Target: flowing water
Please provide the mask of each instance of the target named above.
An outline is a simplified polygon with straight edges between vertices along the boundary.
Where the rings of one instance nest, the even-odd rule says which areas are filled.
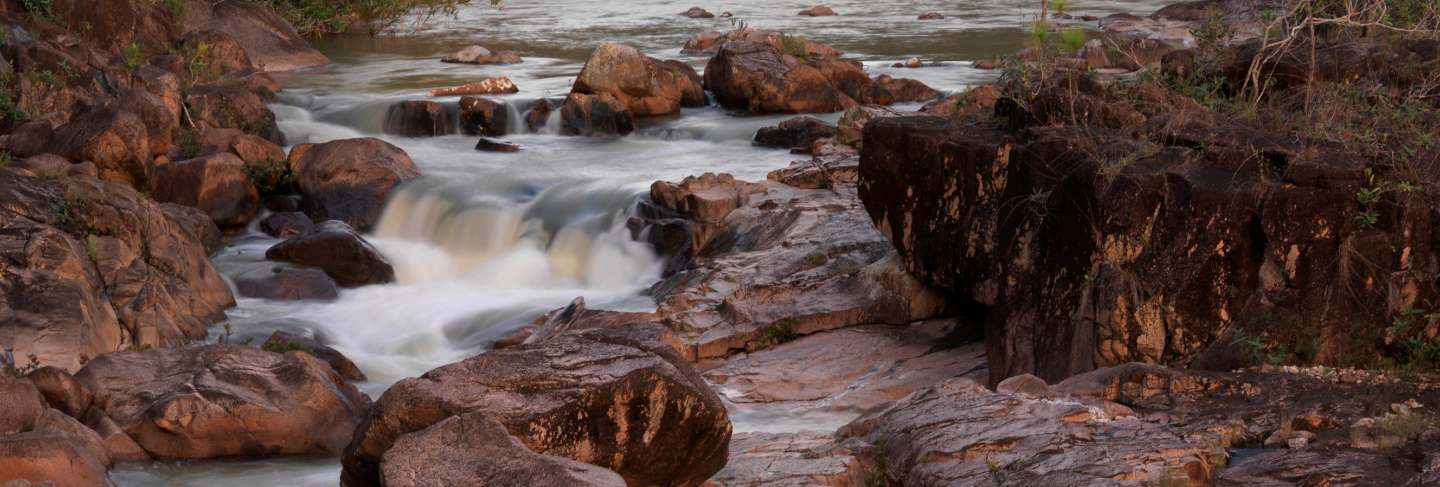
[[[643,121],[634,135],[609,139],[560,137],[550,128],[504,137],[524,148],[516,154],[474,152],[475,137],[400,138],[378,134],[387,108],[396,101],[425,99],[425,90],[506,75],[520,87],[520,93],[496,98],[507,103],[514,121],[534,99],[564,97],[592,47],[603,42],[628,42],[654,57],[683,60],[702,70],[706,58],[680,55],[683,40],[705,30],[729,30],[740,23],[800,35],[832,45],[864,63],[870,73],[918,79],[941,91],[956,91],[993,79],[997,73],[972,69],[972,61],[1013,52],[1022,46],[1037,3],[1032,0],[906,1],[840,0],[829,3],[841,16],[812,19],[795,15],[806,1],[740,0],[703,6],[717,14],[729,10],[735,19],[690,19],[675,15],[692,4],[662,1],[512,0],[503,10],[481,5],[463,8],[457,16],[407,24],[404,36],[327,38],[316,45],[336,62],[333,66],[279,77],[286,89],[273,109],[291,144],[367,136],[381,137],[405,149],[425,175],[397,192],[370,238],[396,266],[398,283],[344,291],[334,302],[281,302],[242,298],[229,315],[234,340],[263,340],[277,328],[315,335],[352,358],[371,378],[359,386],[376,399],[393,382],[484,351],[500,336],[582,295],[593,308],[653,311],[654,303],[640,293],[659,278],[660,260],[647,246],[633,241],[623,223],[654,180],[672,180],[706,172],[727,172],[743,179],[759,179],[797,158],[784,151],[752,148],[753,132],[788,116],[738,116],[717,108],[687,109],[676,118]],[[120,486],[332,486],[338,483],[339,462],[334,457],[125,465],[111,474]],[[254,231],[233,240],[214,260],[222,272],[233,273],[257,264],[274,240]],[[526,62],[506,67],[438,63],[440,57],[474,43],[521,52]],[[1070,8],[1075,14],[1148,13],[1168,2],[1075,0]],[[784,418],[767,417],[763,426],[736,418],[735,431],[787,429]],[[941,66],[901,70],[888,66],[915,55]],[[916,21],[916,15],[931,10],[946,14],[945,21]],[[434,99],[453,105],[459,97]]]

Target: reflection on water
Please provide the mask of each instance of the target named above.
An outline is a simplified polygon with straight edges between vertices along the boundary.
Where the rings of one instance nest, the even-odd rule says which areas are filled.
[[[504,137],[524,149],[516,154],[474,152],[475,138],[458,135],[421,140],[377,135],[387,108],[397,101],[425,98],[425,90],[506,75],[521,87],[518,94],[495,97],[509,105],[512,120],[536,98],[565,96],[593,46],[612,41],[632,44],[653,57],[682,60],[702,69],[706,58],[680,55],[679,48],[688,37],[707,30],[729,30],[742,21],[751,26],[781,30],[831,44],[864,63],[870,73],[916,78],[942,91],[956,91],[991,80],[997,74],[971,68],[971,61],[1012,52],[1021,46],[1034,0],[910,1],[835,0],[827,3],[842,15],[828,18],[801,18],[794,14],[811,3],[741,0],[703,6],[718,14],[729,9],[736,19],[688,19],[675,14],[691,5],[667,1],[511,0],[503,11],[486,6],[465,7],[456,18],[437,18],[405,37],[343,36],[316,42],[336,63],[332,66],[278,77],[287,88],[273,109],[291,144],[376,135],[404,148],[426,176],[398,192],[371,238],[397,268],[399,283],[344,291],[336,302],[280,302],[242,298],[229,315],[237,337],[262,340],[277,328],[313,335],[351,357],[372,380],[359,386],[374,397],[396,381],[480,352],[506,333],[582,294],[593,308],[652,310],[655,304],[638,293],[658,278],[659,259],[645,246],[630,240],[623,221],[651,182],[707,172],[729,172],[743,179],[759,179],[796,158],[784,151],[752,148],[753,132],[788,116],[737,116],[716,108],[687,109],[677,118],[641,121],[634,136],[600,139],[555,136],[553,129]],[[121,486],[334,486],[339,477],[335,458],[122,465],[112,477]],[[768,431],[826,428],[848,421],[848,417],[775,415],[770,411],[736,411],[737,426]],[[274,240],[254,233],[235,240],[214,259],[221,271],[230,275],[258,265]],[[439,57],[475,43],[521,52],[526,62],[508,66],[479,66],[439,63]],[[1074,0],[1071,12],[1100,15],[1122,11],[1146,13],[1168,2],[1157,0]],[[919,69],[891,69],[888,64],[913,56],[941,62],[943,66]],[[948,16],[944,21],[917,21],[915,17],[932,9]],[[453,106],[459,97],[435,98]],[[833,123],[839,114],[820,114]]]

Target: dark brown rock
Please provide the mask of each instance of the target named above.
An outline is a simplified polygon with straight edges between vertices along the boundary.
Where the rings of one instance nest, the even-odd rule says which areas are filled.
[[[690,18],[715,18],[714,14],[698,6],[694,6],[685,11],[680,13],[680,15]]]
[[[565,135],[594,136],[625,135],[634,131],[634,114],[621,102],[609,94],[591,95],[576,93],[571,93],[561,108],[561,132]]]
[[[428,101],[406,101],[392,105],[388,110],[383,123],[383,132],[408,137],[428,137],[448,135],[455,133],[457,127],[447,108],[439,103]]]
[[[394,269],[381,254],[348,225],[342,222],[332,220],[319,224],[309,232],[293,237],[270,248],[266,253],[267,259],[321,268],[341,286],[352,287],[393,282],[395,278]]]
[[[95,393],[94,406],[115,422],[156,459],[187,459],[288,454],[334,454],[347,442],[369,406],[369,398],[344,381],[325,363],[308,354],[296,352],[278,354],[247,347],[213,345],[201,347],[112,353],[96,358],[75,376]]]
[[[757,131],[754,140],[756,146],[797,150],[801,152],[809,152],[814,143],[821,138],[832,137],[837,134],[837,126],[811,117],[797,117],[781,122],[777,127],[766,127]]]
[[[222,153],[190,160],[177,162],[158,167],[155,172],[155,188],[151,195],[158,201],[195,207],[201,210],[223,229],[246,225],[258,213],[260,200],[259,193],[246,170],[244,161],[231,153]]]
[[[491,64],[504,65],[522,63],[522,58],[516,51],[493,51],[480,45],[474,45],[465,48],[453,55],[442,58],[442,62],[450,63],[486,65]]]
[[[231,277],[240,296],[284,301],[303,300],[332,300],[338,297],[339,291],[337,284],[323,270],[310,268],[294,268],[286,266],[262,266]]]
[[[461,132],[468,135],[497,136],[503,136],[510,132],[507,108],[504,103],[477,96],[465,96],[459,100],[459,119]],[[516,126],[515,131],[520,129]]]
[[[379,139],[363,138],[334,141],[315,145],[306,144],[294,147],[289,158],[289,168],[296,178],[298,188],[304,199],[305,212],[317,221],[339,220],[363,230],[376,224],[394,187],[419,177],[419,172],[414,163],[404,151]]]
[[[89,407],[93,397],[89,390],[82,384],[74,380],[70,373],[60,368],[47,366],[37,369],[26,376],[44,398],[50,407],[60,411],[72,417],[81,418]]]
[[[798,16],[817,17],[832,16],[837,15],[835,11],[829,7],[824,5],[817,5],[798,12]]]
[[[248,72],[255,69],[245,49],[231,36],[222,32],[210,30],[198,30],[187,33],[180,41],[180,48],[183,52],[198,53],[203,45],[206,54],[202,70],[192,70],[188,73],[195,83],[206,83],[215,81],[232,74]]]
[[[129,112],[114,108],[104,108],[88,112],[57,128],[46,146],[46,151],[57,154],[72,161],[91,161],[99,168],[102,179],[124,183],[142,189],[149,187],[154,169],[148,139],[148,131],[142,118]]]
[[[624,477],[629,485],[697,486],[724,466],[730,434],[729,420],[719,398],[675,351],[658,338],[665,331],[653,326],[631,326],[554,337],[542,343],[489,352],[396,384],[377,402],[374,412],[356,435],[343,460],[342,484],[351,487],[381,484],[382,457],[389,462],[389,453],[405,436],[464,414],[489,416],[532,451],[609,468]]]
[[[424,429],[400,437],[384,454],[381,470],[384,485],[395,487],[458,485],[560,485],[587,487],[625,487],[625,480],[607,469],[557,456],[537,454],[509,433],[503,425],[481,411],[450,417]]]
[[[557,108],[556,105],[547,99],[541,98],[532,102],[525,113],[525,121],[527,129],[531,132],[539,132],[546,127],[552,115],[552,112]]]
[[[918,20],[941,20],[945,18],[945,17],[942,13],[930,11],[922,14],[917,17]]]
[[[521,147],[515,144],[482,137],[477,143],[474,150],[486,152],[498,152],[511,153],[520,151]]]
[[[715,94],[719,103],[727,108],[748,110],[759,113],[797,113],[838,111],[842,106],[841,95],[819,70],[787,57],[778,49],[770,44],[748,41],[734,41],[723,44],[705,68],[704,86]]]
[[[266,99],[241,83],[224,81],[220,82],[198,85],[191,88],[185,102],[191,119],[200,129],[229,128],[237,129],[280,145],[285,143],[283,134],[276,125],[275,116],[268,108]]]
[[[314,227],[314,223],[304,213],[296,212],[283,212],[272,214],[261,221],[260,226],[261,231],[273,237],[284,239],[303,234],[308,232]]]

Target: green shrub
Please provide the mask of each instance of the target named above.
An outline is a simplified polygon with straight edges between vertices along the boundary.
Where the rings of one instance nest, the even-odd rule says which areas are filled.
[[[26,11],[35,16],[49,18],[52,14],[53,0],[22,0],[22,2]]]
[[[277,13],[284,17],[304,35],[313,36],[342,33],[360,28],[376,30],[391,26],[408,14],[415,13],[425,18],[437,15],[453,15],[459,7],[471,3],[472,0],[269,0]],[[488,0],[491,5],[498,5],[502,0]]]

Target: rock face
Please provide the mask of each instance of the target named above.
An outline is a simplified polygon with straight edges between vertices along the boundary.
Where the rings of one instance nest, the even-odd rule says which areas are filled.
[[[0,170],[0,197],[7,211],[0,215],[0,291],[0,341],[13,347],[14,355],[22,361],[33,353],[41,364],[75,371],[84,359],[131,346],[176,346],[205,336],[207,325],[235,303],[227,286],[211,264],[200,233],[217,232],[209,221],[196,222],[209,231],[193,231],[170,210],[149,200],[127,185],[80,176],[57,179],[32,178],[8,169]]]
[[[689,65],[679,62],[662,61],[647,57],[636,48],[623,44],[607,43],[599,46],[591,55],[575,82],[571,92],[590,95],[608,94],[627,107],[636,117],[659,116],[678,114],[682,106],[703,106],[707,100],[699,77]]]
[[[516,51],[494,51],[479,45],[474,45],[465,48],[453,55],[443,58],[441,62],[467,64],[498,64],[502,65],[522,63],[524,61]]]
[[[330,366],[310,355],[298,352],[278,354],[247,347],[211,345],[202,347],[112,353],[96,358],[75,376],[95,393],[94,407],[116,423],[147,452],[157,459],[192,459],[244,456],[338,453],[368,410],[370,399],[340,378]]]
[[[670,266],[674,273],[650,290],[660,304],[658,313],[685,341],[688,356],[699,359],[724,357],[734,352],[764,348],[793,337],[853,325],[882,323],[901,324],[933,317],[945,307],[942,300],[904,272],[895,253],[879,233],[866,230],[866,218],[852,185],[820,190],[801,189],[774,182],[743,183],[726,176],[707,175],[677,184],[659,182],[651,188],[654,206],[641,209],[649,221],[636,223],[669,242],[661,251],[677,259]]]
[[[383,133],[399,135],[406,137],[428,137],[448,135],[455,133],[457,127],[455,122],[447,108],[439,103],[428,101],[405,101],[391,106],[388,110],[383,123]]]
[[[372,138],[361,138],[335,141],[317,145],[305,144],[293,148],[289,158],[289,169],[295,174],[298,187],[304,198],[304,211],[317,221],[339,220],[362,230],[367,229],[377,222],[392,190],[398,185],[419,177],[419,172],[414,163],[404,151],[388,143]]]
[[[757,131],[754,140],[755,145],[762,147],[789,149],[802,152],[810,152],[815,142],[823,138],[834,137],[838,132],[836,126],[812,117],[798,117],[782,121],[777,127],[766,127]]]
[[[748,40],[729,41],[722,44],[705,69],[704,86],[715,94],[719,103],[727,108],[760,113],[788,113],[833,112],[858,104],[887,104],[905,101],[920,101],[937,96],[936,92],[913,80],[896,80],[883,77],[878,81],[870,79],[859,64],[829,56],[813,55],[803,39],[782,36],[778,47],[773,43]]]
[[[596,136],[625,135],[634,131],[634,114],[621,102],[609,94],[589,95],[578,93],[570,93],[561,108],[561,132],[565,135]]]
[[[348,225],[343,222],[331,220],[320,224],[308,232],[291,238],[268,249],[265,255],[267,259],[320,268],[341,286],[352,287],[393,282],[395,278],[394,269],[384,257]]]
[[[1022,126],[1018,132],[997,131],[982,124],[953,125],[937,118],[905,117],[874,121],[865,126],[860,192],[876,225],[900,251],[910,272],[929,284],[990,307],[986,320],[993,381],[1028,372],[1051,381],[1099,367],[1134,361],[1230,369],[1254,359],[1234,347],[1238,336],[1259,336],[1263,351],[1288,354],[1303,347],[1321,364],[1349,363],[1377,354],[1384,343],[1360,323],[1388,323],[1434,296],[1434,287],[1414,270],[1440,265],[1440,257],[1433,252],[1434,201],[1404,192],[1369,209],[1356,203],[1357,194],[1390,184],[1367,177],[1365,157],[1320,141],[1218,119],[1191,100],[1151,84],[1109,89],[1075,78],[1039,92],[1030,111],[1008,116]],[[1086,128],[1059,126],[1079,116]],[[1125,126],[1149,135],[1135,139]]]
[[[439,464],[428,466],[413,454],[396,448],[418,449],[406,445],[429,444],[459,434],[473,434],[489,448],[514,448],[497,442],[499,433],[480,435],[481,420],[492,420],[534,453],[573,460],[614,470],[630,485],[698,486],[724,465],[731,426],[719,398],[676,352],[662,341],[663,328],[637,325],[555,337],[541,343],[490,352],[396,383],[376,404],[374,411],[357,433],[343,460],[342,484],[351,487],[380,485],[384,474],[387,485],[393,464],[410,478],[456,474],[440,472],[435,468],[460,463],[465,470],[501,459],[455,458],[453,451],[433,452]],[[556,464],[553,460],[520,455],[515,460]]]
[[[402,436],[385,452],[382,463],[383,486],[499,485],[569,485],[593,487],[623,487],[627,484],[619,475],[606,469],[561,457],[534,453],[506,430],[504,425],[482,412],[475,412],[450,417],[422,430]]]
[[[194,207],[204,212],[217,225],[225,228],[243,226],[253,218],[259,209],[259,193],[245,169],[245,162],[231,153],[222,153],[190,160],[172,163],[157,168],[155,175],[156,187],[151,195],[158,201]]]

